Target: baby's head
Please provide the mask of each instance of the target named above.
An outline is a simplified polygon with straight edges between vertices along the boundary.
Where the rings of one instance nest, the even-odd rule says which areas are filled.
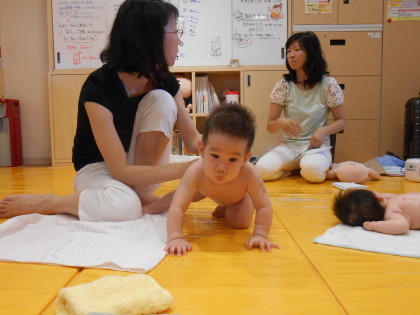
[[[239,175],[244,165],[246,164],[252,153],[250,152],[254,139],[255,134],[254,117],[252,113],[245,107],[237,104],[228,104],[226,105],[221,105],[213,110],[206,121],[205,128],[202,139],[199,144],[199,153],[203,160],[203,167],[205,175],[215,183],[220,184],[235,180]]]
[[[208,117],[205,123],[205,127],[202,138],[204,146],[207,144],[209,135],[217,133],[240,139],[247,139],[246,154],[250,152],[255,138],[255,118],[253,113],[246,107],[239,104],[227,103],[229,104],[223,104],[215,108]]]
[[[353,226],[362,226],[365,221],[380,221],[384,220],[385,209],[378,200],[374,192],[362,189],[349,189],[339,192],[335,197],[333,203],[333,209],[335,216],[345,224]]]

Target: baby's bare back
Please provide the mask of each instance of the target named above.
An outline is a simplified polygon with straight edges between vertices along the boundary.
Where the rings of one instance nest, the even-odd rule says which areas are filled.
[[[402,194],[396,196],[389,199],[388,203],[387,212],[401,212],[407,219],[410,223],[410,229],[420,230],[420,193],[406,193]]]

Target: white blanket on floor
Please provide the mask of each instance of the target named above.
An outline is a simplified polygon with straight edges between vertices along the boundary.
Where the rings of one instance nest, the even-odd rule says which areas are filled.
[[[394,255],[420,258],[420,231],[410,230],[406,235],[389,235],[365,230],[361,227],[353,227],[341,224],[339,224],[329,229],[322,235],[314,239],[315,243],[355,249],[359,250],[375,252]]]
[[[166,232],[166,215],[145,215],[142,219],[124,222],[83,222],[71,216],[63,215],[54,215],[50,216],[35,214],[31,214],[13,218],[0,225],[0,261],[35,263],[120,270],[144,273],[155,267],[166,255],[164,249],[167,237]]]

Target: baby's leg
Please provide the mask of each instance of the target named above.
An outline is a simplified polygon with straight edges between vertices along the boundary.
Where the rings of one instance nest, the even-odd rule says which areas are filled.
[[[254,212],[254,207],[250,197],[247,194],[243,199],[236,203],[232,205],[227,206],[226,211],[226,219],[230,227],[240,229],[249,228]]]
[[[216,207],[212,213],[212,217],[215,218],[224,218],[226,215],[226,211],[227,207],[223,205],[220,205]]]
[[[164,212],[164,211],[169,209],[171,202],[176,190],[173,190],[162,197],[156,201],[143,207],[142,212],[144,214],[156,214]],[[197,192],[192,201],[195,202],[199,201],[205,198],[201,193]]]

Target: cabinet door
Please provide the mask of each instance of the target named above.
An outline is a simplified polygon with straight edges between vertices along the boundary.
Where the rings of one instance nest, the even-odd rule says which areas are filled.
[[[381,75],[382,45],[382,32],[375,32],[359,31],[357,32],[315,32],[320,40],[328,65],[330,71],[333,76],[342,75]]]
[[[51,120],[50,118],[51,130],[52,152],[53,165],[56,165],[60,163],[71,163],[73,141],[76,128],[78,101],[81,88],[88,75],[82,74],[72,75],[51,75],[51,102],[50,106]]]
[[[310,25],[337,24],[338,12],[338,4],[339,0],[332,0],[332,13],[314,14],[305,14],[305,0],[292,0],[292,9],[293,19],[292,21],[293,25]]]
[[[345,110],[347,119],[380,119],[381,76],[335,76],[335,78],[343,90]]]
[[[382,24],[383,10],[383,0],[339,0],[338,17],[338,24]]]
[[[253,154],[261,155],[267,152],[271,147],[274,140],[283,136],[279,133],[273,134],[268,133],[266,127],[270,105],[269,96],[276,83],[280,80],[286,71],[243,71],[243,87],[241,91],[243,95],[243,105],[247,106],[252,110],[256,117],[256,136],[252,150]]]
[[[371,160],[379,155],[379,131],[380,125],[379,120],[347,120],[347,126],[342,134],[337,134],[334,161],[337,162],[350,161],[365,162]]]

